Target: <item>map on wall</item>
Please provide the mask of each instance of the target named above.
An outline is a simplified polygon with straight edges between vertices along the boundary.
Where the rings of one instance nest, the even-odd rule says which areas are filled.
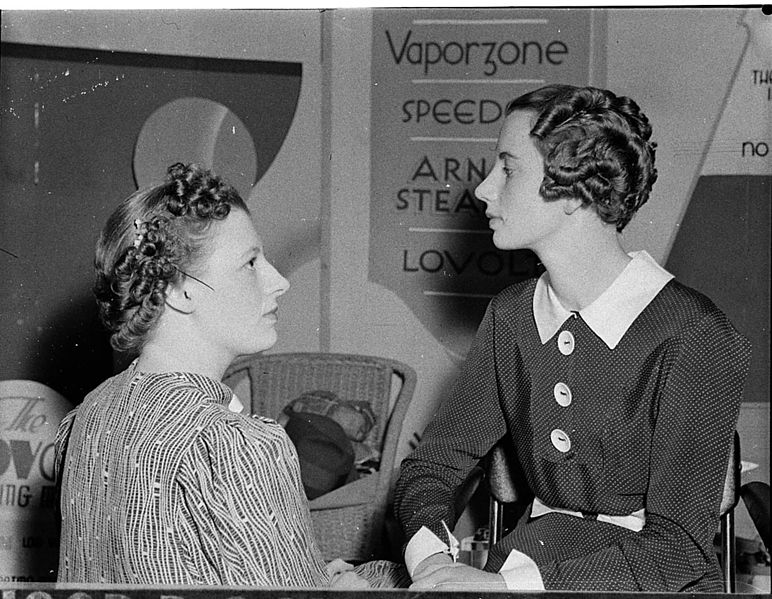
[[[593,64],[592,11],[508,10],[419,10],[377,11],[373,13],[371,159],[369,279],[396,294],[453,355],[464,356],[490,299],[505,287],[541,272],[536,257],[528,251],[503,252],[494,248],[483,205],[474,195],[474,190],[492,166],[497,138],[508,100],[552,82],[588,85]]]

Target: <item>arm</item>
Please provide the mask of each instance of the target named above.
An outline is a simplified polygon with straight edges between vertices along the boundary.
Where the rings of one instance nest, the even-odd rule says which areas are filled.
[[[409,572],[413,575],[417,564],[430,555],[442,552],[448,538],[443,521],[451,530],[459,517],[453,508],[455,491],[475,465],[507,431],[499,401],[494,343],[495,299],[489,306],[450,399],[443,403],[427,428],[417,449],[403,461],[395,492],[395,512],[409,542],[406,557]],[[408,557],[419,538],[423,548],[412,560]]]
[[[63,471],[73,425],[78,411],[78,407],[68,412],[58,425],[55,439],[54,454],[54,465],[55,487],[56,498],[54,508],[55,517],[59,526],[61,527],[61,509],[62,487]]]
[[[646,524],[641,531],[618,544],[580,558],[539,565],[547,589],[592,590],[636,590],[674,592],[688,588],[711,571],[715,562],[713,540],[718,524],[718,511],[727,465],[728,454],[737,418],[749,360],[749,346],[721,313],[711,313],[706,316],[683,337],[667,359],[660,374],[662,379],[652,442],[649,481],[646,503]]]
[[[57,486],[61,485],[62,470],[66,456],[69,440],[75,418],[77,414],[78,408],[76,408],[67,413],[58,426],[55,439],[55,455],[54,468],[55,478]]]
[[[223,584],[294,587],[328,586],[329,577],[315,540],[306,498],[301,484],[297,458],[291,443],[279,425],[232,415],[204,429],[188,457],[188,474],[182,482],[188,508],[197,536],[196,542],[201,545],[207,560],[218,573]]]

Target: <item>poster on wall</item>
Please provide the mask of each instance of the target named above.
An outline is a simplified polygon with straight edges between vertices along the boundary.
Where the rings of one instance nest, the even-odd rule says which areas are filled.
[[[745,34],[745,42],[731,80],[725,82],[723,107],[703,149],[704,159],[666,265],[683,283],[695,288],[710,290],[711,298],[729,317],[732,322],[749,340],[753,348],[749,373],[744,390],[744,401],[749,402],[769,402],[770,392],[769,360],[770,266],[769,237],[772,200],[772,37],[772,18],[755,9],[749,9],[736,19]],[[681,152],[693,150],[685,143],[676,149]]]
[[[129,363],[132,354],[112,353],[102,325],[98,322],[92,292],[94,239],[119,201],[140,187],[158,182],[172,162],[197,162],[215,169],[246,196],[272,165],[293,123],[302,84],[301,63],[209,58],[3,43],[0,62],[0,168],[13,176],[0,177],[0,197],[25,199],[1,204],[0,317],[0,436],[0,582],[55,580],[58,555],[58,532],[54,521],[53,436],[63,412],[56,403],[28,400],[26,395],[3,396],[4,379],[37,381],[76,404],[97,384]]]
[[[490,299],[503,288],[540,272],[536,256],[526,251],[502,252],[493,246],[483,203],[475,197],[474,190],[492,166],[498,134],[508,100],[549,83],[588,84],[593,66],[593,11],[492,9],[488,10],[423,10],[373,11],[371,114],[371,159],[369,279],[396,294],[453,356],[464,356]]]
[[[0,582],[55,581],[58,562],[59,528],[56,510],[58,495],[55,483],[55,437],[59,423],[72,406],[64,397],[48,387],[33,381],[16,380],[12,381],[0,381]]]
[[[92,296],[94,239],[119,201],[139,188],[163,180],[167,167],[175,162],[197,162],[214,169],[248,197],[251,187],[269,170],[293,123],[302,83],[302,65],[295,62],[270,62],[47,46],[3,42],[0,60],[0,169],[9,176],[0,177],[0,197],[25,199],[0,203],[0,304],[0,339],[0,379],[30,379],[44,383],[75,402],[125,363],[125,356],[112,355],[104,329],[98,320]]]

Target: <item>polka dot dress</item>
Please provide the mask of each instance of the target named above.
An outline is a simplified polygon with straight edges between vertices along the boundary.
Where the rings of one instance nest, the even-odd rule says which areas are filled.
[[[610,349],[576,313],[567,319],[553,337],[542,345],[534,319],[532,305],[536,279],[510,287],[492,301],[451,397],[441,407],[416,451],[403,462],[395,497],[395,510],[409,540],[423,524],[443,539],[442,519],[452,526],[459,515],[453,512],[453,493],[474,465],[505,435],[510,435],[527,482],[536,497],[548,506],[582,512],[584,517],[555,513],[524,520],[491,551],[486,570],[498,571],[513,548],[523,552],[537,563],[546,589],[645,591],[721,591],[720,572],[713,547],[729,449],[737,419],[750,355],[749,344],[708,298],[672,279],[638,316],[614,349]],[[645,508],[645,525],[640,533],[595,519],[597,515],[624,516]]]

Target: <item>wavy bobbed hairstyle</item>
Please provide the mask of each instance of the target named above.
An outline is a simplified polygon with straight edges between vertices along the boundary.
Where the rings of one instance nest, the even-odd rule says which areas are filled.
[[[122,202],[108,219],[96,244],[94,292],[101,320],[111,334],[109,343],[118,351],[140,350],[164,309],[167,287],[187,274],[196,272],[196,265],[206,251],[209,231],[213,222],[224,220],[233,208],[248,212],[248,208],[236,190],[211,172],[196,165],[179,163],[169,166],[165,183],[137,191]]]
[[[617,231],[622,231],[640,207],[648,200],[651,189],[657,178],[657,171],[654,164],[656,144],[650,140],[652,129],[648,119],[632,99],[599,88],[562,85],[548,85],[512,100],[506,107],[507,116],[517,110],[533,111],[536,117],[530,133],[543,157],[545,165],[545,176],[540,190],[543,197],[548,200],[570,197],[580,199],[585,205],[592,204],[603,221],[615,225]]]

